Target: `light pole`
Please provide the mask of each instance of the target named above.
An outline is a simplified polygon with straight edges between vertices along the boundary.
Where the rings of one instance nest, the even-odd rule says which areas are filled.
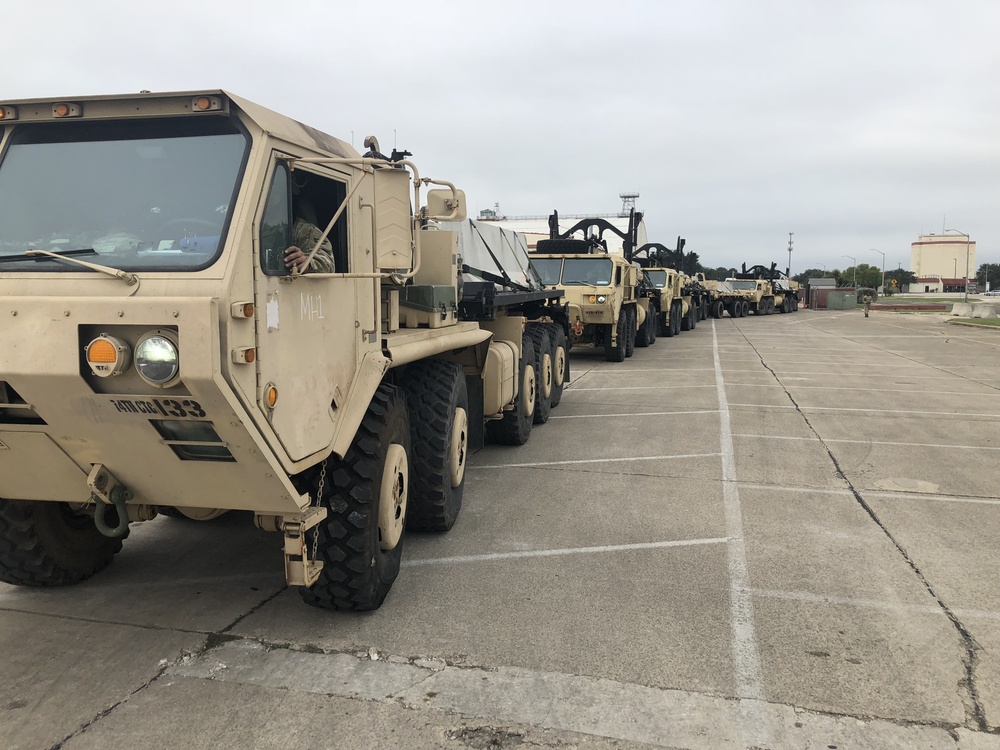
[[[786,270],[786,276],[791,277],[790,273],[791,267],[791,259],[793,247],[793,232],[789,232],[788,254],[789,254],[788,266]]]
[[[882,273],[881,278],[880,293],[884,294],[885,286],[884,282],[885,272],[885,253],[876,249],[870,249],[873,251],[879,253],[882,257]]]
[[[853,263],[853,286],[856,291],[856,273],[857,267],[856,269],[857,263],[856,259],[852,256],[846,255],[841,256],[851,259]]]
[[[964,294],[963,301],[967,303],[968,301],[968,290],[970,251],[970,238],[969,234],[956,229],[945,229],[945,232],[954,232],[966,238],[966,266],[965,275]]]

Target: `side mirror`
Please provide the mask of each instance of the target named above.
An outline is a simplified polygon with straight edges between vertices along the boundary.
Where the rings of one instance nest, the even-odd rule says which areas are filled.
[[[464,191],[458,190],[453,191],[449,189],[434,189],[427,192],[426,218],[441,221],[452,221],[461,222],[467,218],[467,205]]]

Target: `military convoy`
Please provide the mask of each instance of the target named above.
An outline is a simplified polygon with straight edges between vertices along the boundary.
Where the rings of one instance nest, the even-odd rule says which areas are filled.
[[[774,313],[790,313],[798,310],[800,299],[800,289],[798,283],[776,269],[776,264],[772,263],[770,268],[757,264],[748,269],[744,263],[741,271],[725,281],[706,281],[703,274],[699,274],[701,285],[707,290],[710,315],[715,318],[721,318],[725,312],[732,317],[744,317],[752,312],[756,315],[768,315]]]
[[[524,442],[539,409],[552,405],[552,361],[560,361],[558,322],[534,325],[530,315],[564,321],[559,291],[524,284],[491,293],[464,283],[459,274],[460,234],[440,224],[465,220],[465,196],[450,183],[423,177],[405,153],[381,154],[373,138],[364,157],[346,143],[223,91],[3,102],[0,202],[6,218],[0,232],[0,284],[5,325],[0,333],[0,498],[0,580],[29,586],[79,582],[111,563],[133,523],[153,518],[162,506],[198,518],[235,508],[253,512],[256,525],[283,535],[286,578],[311,605],[339,609],[378,608],[398,574],[405,527],[443,531],[453,526],[461,506],[467,457],[490,432],[511,443]],[[317,228],[315,246],[301,248],[305,265],[289,269],[285,259],[300,221]]]
[[[221,90],[0,102],[0,201],[5,217],[0,237],[0,522],[0,581],[24,586],[76,584],[109,565],[132,527],[161,513],[208,521],[229,510],[250,511],[257,527],[282,535],[286,579],[311,606],[362,611],[380,606],[398,574],[406,529],[448,531],[461,510],[468,456],[488,440],[520,446],[558,403],[570,374],[568,349],[592,343],[617,363],[664,335],[694,328],[711,298],[704,286],[673,271],[635,263],[635,215],[623,235],[625,253],[608,253],[600,220],[589,220],[560,235],[555,228],[530,257],[522,235],[467,220],[465,195],[451,183],[422,176],[406,151],[384,155],[370,136],[364,156],[345,142]],[[772,293],[757,299],[796,299],[796,292],[771,276]]]
[[[603,347],[607,361],[620,362],[633,355],[636,346],[645,347],[655,342],[658,293],[645,278],[639,265],[633,262],[637,226],[641,216],[632,209],[628,227],[624,232],[602,218],[583,219],[564,232],[558,230],[558,213],[553,213],[549,218],[550,238],[538,241],[532,261],[543,282],[563,292],[566,302],[569,346],[587,344]],[[615,234],[623,240],[623,254],[609,252],[605,233]],[[584,234],[583,238],[573,237],[577,233]]]

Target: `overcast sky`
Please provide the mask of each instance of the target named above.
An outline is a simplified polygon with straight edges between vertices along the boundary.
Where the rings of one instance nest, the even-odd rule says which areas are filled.
[[[394,143],[413,152],[422,174],[455,182],[466,191],[472,211],[498,204],[505,215],[617,212],[622,191],[639,191],[650,240],[670,245],[682,234],[706,266],[787,263],[788,232],[795,232],[792,268],[850,266],[846,254],[879,267],[885,251],[887,268],[908,267],[910,243],[920,234],[951,228],[972,234],[980,262],[1000,262],[1000,7],[996,0],[702,0],[698,2],[476,2],[302,1],[164,2],[37,0],[5,7],[0,99],[222,87],[346,140],[377,134],[384,151]]]

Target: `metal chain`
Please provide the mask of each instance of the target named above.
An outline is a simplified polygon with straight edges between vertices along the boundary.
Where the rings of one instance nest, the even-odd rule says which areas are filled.
[[[327,459],[324,459],[321,465],[321,470],[317,490],[313,503],[314,507],[319,506],[325,486],[327,467]],[[319,540],[319,524],[314,528],[314,536],[312,544],[310,559],[315,561],[317,553]]]

